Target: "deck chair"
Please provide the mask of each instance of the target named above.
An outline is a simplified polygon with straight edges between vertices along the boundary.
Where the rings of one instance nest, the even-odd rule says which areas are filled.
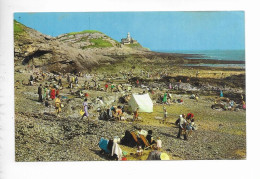
[[[133,138],[138,145],[140,145],[140,144],[136,135],[134,131],[130,132]]]
[[[142,135],[139,135],[141,139],[145,145],[144,151],[145,150],[149,148],[153,148],[152,147],[151,143],[150,145],[146,138]]]

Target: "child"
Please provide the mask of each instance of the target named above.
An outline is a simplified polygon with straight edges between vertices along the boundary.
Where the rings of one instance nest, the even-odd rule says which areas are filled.
[[[133,121],[134,121],[138,120],[138,112],[139,108],[135,108],[137,109],[134,111]]]
[[[163,105],[164,117],[164,123],[166,123],[167,113],[166,107],[164,106]]]
[[[158,137],[156,142],[157,146],[157,149],[159,152],[162,146],[162,140],[161,142],[160,137]]]
[[[139,156],[143,155],[143,151],[141,146],[138,146],[137,153],[138,157]]]

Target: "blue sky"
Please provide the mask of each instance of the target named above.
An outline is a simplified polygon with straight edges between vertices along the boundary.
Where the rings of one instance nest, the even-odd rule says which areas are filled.
[[[245,48],[245,32],[244,11],[215,11],[209,12],[205,11],[199,12],[175,12],[90,12],[38,13],[15,13],[13,18],[25,25],[46,34],[53,36],[57,36],[61,34],[72,32],[76,32],[89,29],[101,31],[114,39],[120,41],[120,39],[126,37],[127,32],[130,32],[131,36],[144,46],[152,50],[157,51],[198,50],[234,50],[238,49],[240,50]]]

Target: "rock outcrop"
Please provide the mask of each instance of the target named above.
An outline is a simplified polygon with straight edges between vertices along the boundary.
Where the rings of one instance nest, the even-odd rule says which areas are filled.
[[[50,72],[77,72],[83,70],[90,69],[92,66],[117,61],[118,59],[110,57],[114,55],[126,55],[139,53],[146,49],[141,47],[138,49],[134,49],[130,47],[121,45],[115,40],[100,32],[96,31],[88,30],[80,32],[74,32],[61,35],[57,37],[53,37],[45,35],[33,29],[27,27],[16,21],[14,21],[14,59],[15,65],[23,65],[32,64],[36,67],[41,67]]]

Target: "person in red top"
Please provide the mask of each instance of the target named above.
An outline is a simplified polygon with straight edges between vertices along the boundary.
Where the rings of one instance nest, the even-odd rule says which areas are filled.
[[[56,95],[55,90],[53,87],[51,90],[51,94],[50,95],[52,100],[56,99],[55,98],[55,93]]]
[[[188,113],[186,119],[193,119],[194,115],[193,113]]]
[[[105,87],[107,93],[108,88],[108,84],[106,82]]]
[[[59,91],[60,92],[58,88],[56,88],[56,97],[60,96],[59,95]]]
[[[139,82],[138,78],[136,82],[137,86],[139,86]]]

